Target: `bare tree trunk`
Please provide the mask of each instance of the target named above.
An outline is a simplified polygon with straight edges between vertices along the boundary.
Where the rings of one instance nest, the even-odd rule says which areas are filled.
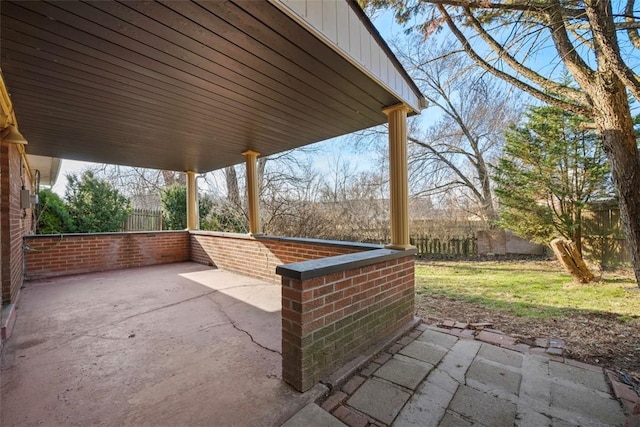
[[[613,181],[618,193],[621,220],[627,239],[627,243],[632,259],[636,280],[640,288],[640,155],[632,121],[625,87],[617,77],[611,73],[605,81],[605,74],[601,73],[597,91],[593,98],[595,110],[599,112],[595,119],[602,136],[604,149],[610,161]]]
[[[224,169],[224,173],[225,177],[227,193],[227,200],[236,208],[241,208],[241,200],[238,182],[237,174],[234,166],[229,166]]]
[[[262,157],[257,159],[257,168],[258,190],[258,194],[261,195],[264,187],[264,178],[266,166],[268,158],[269,157]]]
[[[166,170],[162,170],[162,174],[165,186],[170,186],[177,183],[181,185],[186,185],[186,175],[185,173]]]
[[[581,257],[583,255],[582,248],[582,229],[581,222],[578,222],[579,225],[576,228],[573,234],[572,239],[572,240],[575,245],[577,250]]]
[[[492,226],[499,218],[494,205],[493,194],[492,196],[491,188],[490,175],[486,164],[483,157],[479,155],[476,167],[481,184],[483,208],[487,220]]]
[[[566,270],[573,278],[577,283],[588,283],[592,281],[594,277],[586,265],[573,241],[558,238],[551,241],[551,246],[558,261],[560,261]]]

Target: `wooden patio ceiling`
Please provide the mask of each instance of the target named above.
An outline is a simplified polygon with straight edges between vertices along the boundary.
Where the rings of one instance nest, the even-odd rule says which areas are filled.
[[[243,162],[242,152],[249,149],[268,155],[387,122],[381,109],[404,101],[401,97],[381,84],[332,45],[283,11],[281,1],[217,1],[192,2],[118,2],[110,1],[82,2],[1,1],[1,66],[22,133],[28,141],[28,154],[170,170],[204,172]],[[371,37],[390,54],[356,4],[349,7],[371,31]],[[416,97],[422,97],[394,58],[394,65]]]

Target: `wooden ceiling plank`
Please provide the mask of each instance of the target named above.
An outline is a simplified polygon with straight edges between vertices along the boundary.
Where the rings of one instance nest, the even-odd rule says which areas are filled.
[[[398,101],[376,83],[310,33],[298,25],[288,25],[289,18],[271,4],[267,7],[263,6],[261,2],[244,1],[236,2],[232,5],[252,15],[258,22],[269,22],[269,25],[282,42],[290,44],[291,60],[311,66],[308,70],[321,75],[327,72],[326,69],[333,70],[333,74],[337,75],[334,81],[338,89],[347,93],[354,97],[363,99],[371,98],[375,101],[371,104],[386,105],[390,102],[397,103]],[[207,8],[218,7],[233,7],[227,2],[202,2],[203,6]],[[272,39],[268,39],[264,42],[273,43]],[[244,29],[245,24],[239,23]],[[252,27],[247,27],[246,31]]]
[[[306,134],[312,139],[314,134],[307,132],[304,126],[294,126],[292,122],[257,110],[253,110],[239,103],[213,95],[212,100],[198,94],[191,94],[187,97],[188,91],[169,91],[132,79],[121,76],[111,67],[107,67],[108,71],[71,59],[63,58],[55,48],[49,47],[55,54],[31,47],[28,51],[31,57],[43,58],[48,63],[46,67],[65,66],[89,77],[90,76],[103,82],[111,82],[115,85],[132,85],[152,97],[151,93],[156,94],[165,94],[164,102],[175,103],[175,105],[193,105],[193,109],[200,109],[204,111],[214,111],[226,118],[233,121],[234,114],[231,110],[236,111],[238,116],[244,115],[252,118],[268,128],[281,129],[285,132],[299,133],[303,138]],[[14,60],[10,55],[14,44],[19,49],[22,44],[5,37],[3,46],[9,47],[2,50],[5,67],[9,68]],[[29,43],[34,38],[24,35],[19,39],[23,42]],[[46,68],[40,63],[31,64],[40,69]],[[19,57],[15,61],[31,63],[28,61],[21,61]],[[79,56],[71,52],[70,57]],[[230,105],[222,104],[227,101]],[[26,56],[24,52],[19,53]]]
[[[277,81],[259,72],[250,69],[248,73],[242,73],[244,65],[224,55],[218,55],[217,62],[213,61],[180,47],[146,31],[135,27],[122,20],[83,3],[75,4],[61,2],[56,4],[56,12],[65,16],[56,16],[57,20],[80,30],[90,32],[101,39],[181,71],[215,84],[235,88],[238,93],[243,93],[242,89],[262,94],[269,99],[302,111],[311,110],[316,112],[310,116],[316,116],[326,121],[340,119],[352,126],[358,126],[358,122],[331,108],[316,107],[316,103],[310,102],[313,98],[300,94],[291,97],[291,89]],[[80,13],[80,17],[74,14],[57,12],[65,7],[73,7],[74,13]],[[164,32],[169,30],[166,26]],[[117,28],[116,32],[111,28]]]
[[[145,139],[146,144],[138,144],[132,145],[127,138],[134,134],[124,136],[119,133],[109,133],[109,144],[100,145],[85,143],[78,143],[71,147],[65,142],[70,138],[79,141],[95,141],[96,131],[94,127],[83,127],[81,122],[70,128],[60,128],[48,120],[40,122],[38,128],[47,133],[43,136],[50,143],[43,145],[44,149],[35,154],[59,157],[69,158],[69,153],[81,150],[83,159],[89,161],[104,162],[103,155],[91,153],[96,150],[101,151],[100,147],[104,146],[104,151],[110,153],[108,161],[117,164],[130,164],[130,160],[146,159],[145,167],[152,167],[157,164],[158,157],[162,157],[164,165],[169,164],[175,164],[169,169],[174,170],[187,170],[182,168],[174,169],[177,160],[184,159],[195,167],[197,172],[207,171],[207,162],[202,160],[207,154],[212,153],[221,158],[233,159],[237,164],[243,157],[239,154],[226,152],[214,147],[205,147],[191,143],[190,146],[200,148],[189,153],[184,151],[181,144],[176,144],[161,146],[156,143],[159,138],[148,134]],[[139,145],[149,146],[153,144],[153,151]],[[127,159],[125,163],[122,163],[123,159]],[[34,135],[28,138],[38,137]]]
[[[307,121],[312,128],[321,131],[325,120],[314,120],[314,116],[306,114],[299,108],[295,108],[286,103],[284,99],[275,100],[260,92],[260,87],[247,88],[230,80],[221,81],[211,76],[204,76],[204,71],[193,67],[188,71],[175,67],[186,64],[167,64],[157,59],[140,53],[132,49],[133,46],[123,47],[100,37],[73,27],[61,21],[62,16],[43,16],[33,10],[27,17],[19,15],[25,13],[16,8],[13,3],[8,3],[1,12],[5,15],[3,26],[7,23],[6,15],[10,18],[9,25],[13,25],[21,22],[21,29],[28,29],[30,33],[41,39],[62,38],[62,45],[78,50],[82,50],[99,59],[116,59],[128,63],[130,69],[142,70],[149,75],[154,76],[168,84],[174,84],[178,81],[183,81],[207,91],[220,93],[230,97],[238,97],[246,99],[246,103],[250,104],[259,103],[282,114],[287,114],[296,120]],[[100,34],[104,37],[112,36],[117,37],[117,33],[101,27],[96,27],[93,33]],[[25,8],[36,9],[42,8],[47,4],[40,2],[27,2],[19,4]],[[46,12],[53,14],[62,10],[55,8]],[[79,19],[73,24],[78,25],[87,23]],[[343,130],[348,132],[348,128],[344,126]],[[142,48],[139,44],[134,48]],[[81,44],[75,40],[82,40]]]
[[[282,130],[272,126],[266,128],[252,118],[233,114],[228,117],[212,114],[208,116],[202,115],[195,111],[191,114],[187,114],[182,108],[175,108],[170,111],[165,107],[172,104],[159,101],[155,102],[150,98],[131,90],[121,90],[117,88],[105,87],[98,83],[93,84],[77,79],[72,76],[64,76],[49,70],[40,69],[41,73],[23,73],[20,66],[10,65],[5,67],[5,71],[8,78],[14,85],[20,82],[27,86],[31,85],[41,88],[35,96],[39,99],[46,98],[42,95],[51,89],[55,89],[56,93],[46,97],[49,103],[63,102],[65,98],[69,100],[80,97],[90,100],[85,104],[83,111],[91,111],[91,104],[98,103],[113,107],[112,111],[102,107],[101,112],[127,118],[132,116],[128,110],[132,109],[140,113],[135,116],[149,124],[162,125],[172,121],[181,120],[189,123],[194,132],[212,129],[222,132],[229,129],[229,125],[245,128],[250,128],[256,131],[261,135],[261,139],[279,141],[288,134],[286,130]],[[67,89],[68,84],[72,85],[73,91]]]
[[[109,130],[115,133],[130,134],[132,128],[137,128],[142,133],[148,133],[155,129],[163,129],[160,125],[153,126],[141,116],[137,115],[129,117],[106,114],[92,104],[76,104],[65,102],[43,106],[40,99],[30,99],[22,102],[21,106],[36,118],[43,120],[45,117],[51,120],[58,120],[62,122],[68,122],[60,125],[69,129],[79,123],[85,127],[93,126],[97,130]],[[222,143],[231,151],[237,152],[237,145],[243,146],[251,142],[246,128],[235,129],[230,133],[229,129],[217,128],[210,128],[205,131],[194,129],[190,126],[181,126],[177,124],[173,126],[172,131],[178,133],[198,135],[198,139],[202,140],[220,147]],[[79,115],[69,108],[79,109],[83,107],[88,115]],[[28,120],[25,130],[28,135],[31,128],[31,124]],[[104,120],[95,120],[95,117],[104,117]],[[25,97],[31,93],[24,93]],[[244,131],[244,135],[240,133]]]
[[[162,24],[135,10],[136,4],[126,5],[114,2],[97,2],[90,5],[108,13],[92,18],[93,20],[106,21],[105,15],[115,17],[119,20],[130,23],[131,27],[118,26],[119,32],[128,34],[136,39],[177,58],[186,56],[185,51],[192,55],[182,60],[191,62],[206,70],[211,63],[221,65],[258,82],[267,88],[276,89],[283,94],[293,94],[294,99],[310,105],[321,102],[328,111],[334,110],[343,115],[353,114],[353,108],[343,103],[346,101],[352,104],[354,100],[329,86],[332,90],[324,91],[281,70],[254,54],[241,49],[227,40],[210,31],[207,33],[209,41],[205,44],[202,28],[193,23],[190,27],[184,23],[182,30],[192,36],[187,36],[170,27],[165,15]],[[217,30],[221,27],[212,23],[213,28]],[[365,106],[361,104],[361,109],[366,113]],[[165,9],[170,13],[175,12]],[[161,33],[166,35],[160,37]],[[180,16],[184,22],[184,17]]]

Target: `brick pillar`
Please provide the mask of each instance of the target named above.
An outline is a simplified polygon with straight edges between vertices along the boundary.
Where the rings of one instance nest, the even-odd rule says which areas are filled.
[[[414,317],[414,251],[396,251],[383,249],[376,251],[328,258],[319,263],[314,261],[292,264],[293,269],[288,269],[286,265],[278,267],[278,274],[282,274],[282,329],[283,379],[298,390],[304,392],[381,339],[395,332]],[[301,266],[310,266],[308,271],[300,270]],[[317,272],[326,269],[326,273]],[[335,260],[336,264],[330,265]]]

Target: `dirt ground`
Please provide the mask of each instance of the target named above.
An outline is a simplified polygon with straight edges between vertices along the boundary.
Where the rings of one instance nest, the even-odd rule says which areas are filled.
[[[518,317],[502,310],[492,309],[476,304],[453,299],[443,296],[422,294],[417,296],[416,303],[417,312],[426,323],[434,324],[447,320],[466,322],[492,322],[493,328],[525,341],[537,338],[559,337],[566,342],[565,356],[573,359],[615,370],[626,370],[635,380],[640,380],[640,317],[624,322],[619,321],[615,314],[577,312],[569,316],[549,319],[537,319]]]

